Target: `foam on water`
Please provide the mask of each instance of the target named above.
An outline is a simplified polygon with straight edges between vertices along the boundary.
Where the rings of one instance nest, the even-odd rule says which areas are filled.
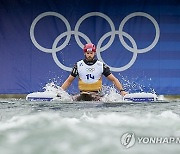
[[[143,135],[150,136],[156,135],[161,136],[167,136],[178,135],[180,130],[180,119],[179,115],[170,110],[168,111],[164,111],[157,115],[150,113],[145,114],[144,116],[136,115],[128,115],[121,113],[103,113],[96,115],[96,116],[90,113],[84,113],[80,116],[75,118],[71,117],[65,117],[61,116],[61,113],[46,112],[42,112],[29,115],[19,116],[15,116],[8,120],[0,122],[0,153],[12,154],[13,153],[28,153],[26,154],[35,153],[41,154],[48,153],[46,154],[57,153],[78,153],[82,154],[87,153],[98,153],[102,154],[107,153],[117,153],[122,152],[135,153],[139,153],[139,149],[138,145],[134,147],[128,151],[120,144],[120,138],[122,134],[128,131],[133,131],[139,136]],[[144,147],[141,147],[141,151],[145,153],[149,149],[148,145],[144,145]],[[154,153],[160,152],[159,146],[154,145],[153,149]],[[169,147],[164,147],[166,151],[170,151]]]
[[[89,113],[84,113],[79,117],[78,118],[62,117],[60,114],[51,112],[42,112],[34,114],[21,116],[14,116],[10,119],[6,121],[1,121],[0,124],[0,130],[2,131],[4,130],[17,128],[21,127],[25,127],[29,128],[30,125],[38,126],[38,122],[40,124],[45,123],[43,124],[49,123],[54,124],[54,121],[57,125],[59,122],[59,125],[63,124],[72,125],[86,122],[87,123],[92,123],[106,125],[113,126],[132,125],[136,126],[135,125],[139,126],[148,125],[150,121],[151,122],[152,122],[162,126],[163,122],[168,120],[168,122],[163,124],[166,125],[171,125],[171,122],[176,123],[177,123],[180,122],[180,115],[176,114],[169,110],[170,111],[164,111],[157,115],[151,114],[153,113],[148,113],[141,117],[141,115],[132,116],[124,114],[116,113],[106,113],[95,116]]]

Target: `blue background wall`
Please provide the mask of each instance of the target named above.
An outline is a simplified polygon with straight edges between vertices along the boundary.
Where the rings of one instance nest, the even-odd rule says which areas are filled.
[[[149,91],[153,89],[159,94],[180,94],[180,2],[176,0],[93,0],[38,0],[34,1],[30,0],[1,0],[0,3],[0,94],[21,93],[29,93],[35,91],[40,91],[45,84],[52,81],[56,81],[60,86],[70,73],[69,71],[76,61],[84,58],[80,42],[83,44],[89,40],[98,46],[98,60],[101,57],[106,64],[112,67],[112,73],[123,83],[127,90],[131,92],[140,90]],[[74,28],[81,17],[90,12],[92,16],[85,19],[81,22],[77,32]],[[77,92],[77,79],[68,90],[71,94]],[[144,49],[151,45],[158,33],[157,40],[152,48],[142,53],[140,49]],[[136,15],[125,22],[122,31],[119,28],[123,21],[133,13]],[[102,45],[100,47],[100,41],[105,34],[111,34],[102,41]],[[104,78],[104,85],[113,85],[105,79]],[[112,31],[108,21],[112,21],[111,26],[114,26],[114,31]],[[65,33],[67,30],[65,23],[72,29]],[[63,43],[67,38],[68,33],[70,41]],[[75,36],[79,35],[80,40],[76,41]],[[118,33],[124,40],[124,42],[120,41]],[[149,16],[155,23],[153,24],[151,20],[146,17]],[[65,34],[63,38],[58,40],[58,36],[60,37]],[[59,63],[62,63],[65,67],[61,67]],[[103,16],[107,16],[108,20],[104,19]],[[63,22],[60,18],[68,21]],[[37,17],[42,17],[39,21]],[[112,42],[107,44],[112,38]],[[103,46],[107,48],[103,51]],[[35,41],[40,45],[38,46]],[[137,12],[141,12],[139,15]],[[100,17],[101,13],[103,17]]]

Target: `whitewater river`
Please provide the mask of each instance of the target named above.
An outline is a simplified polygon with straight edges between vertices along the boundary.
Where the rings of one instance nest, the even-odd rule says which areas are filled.
[[[130,103],[105,103],[101,102],[97,103],[93,102],[83,102],[79,103],[75,102],[61,102],[57,101],[47,102],[30,102],[23,99],[18,100],[12,99],[0,99],[0,154],[118,154],[122,153],[141,154],[157,154],[161,153],[168,154],[175,154],[180,153],[180,101],[178,100],[165,103],[138,103],[134,104]]]

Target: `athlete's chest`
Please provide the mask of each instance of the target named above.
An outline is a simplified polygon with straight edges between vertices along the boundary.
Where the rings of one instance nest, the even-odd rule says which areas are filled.
[[[97,61],[96,63],[92,65],[88,65],[83,62],[79,62],[78,65],[78,72],[79,76],[83,77],[82,76],[87,78],[88,79],[92,78],[92,79],[96,77],[98,77],[102,75],[103,68],[103,64],[102,63]]]

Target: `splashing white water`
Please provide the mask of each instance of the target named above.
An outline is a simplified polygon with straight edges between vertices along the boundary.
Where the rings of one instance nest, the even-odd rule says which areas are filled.
[[[154,88],[153,88],[151,84],[152,80],[151,78],[147,78],[145,75],[143,80],[139,81],[139,77],[134,78],[131,80],[128,79],[128,77],[123,76],[119,74],[120,75],[122,80],[124,83],[124,85],[123,83],[125,89],[129,89],[127,90],[131,93],[138,92],[146,92],[154,94],[156,94],[156,92]],[[148,86],[144,86],[143,83],[145,81],[149,83],[149,85]]]
[[[43,88],[46,92],[52,92],[57,93],[59,88],[59,86],[58,86],[53,82],[49,82],[51,83],[47,83]]]
[[[57,95],[60,97],[56,97],[52,100],[65,101],[73,101],[72,97],[70,96],[72,95],[70,95],[65,91],[61,88],[59,86],[57,93]]]
[[[45,89],[44,93],[54,93],[60,96],[61,97],[56,97],[52,100],[63,101],[73,101],[72,96],[70,95],[60,87],[55,84],[54,82],[49,82],[51,83],[48,83],[42,88]],[[104,95],[101,100],[101,101],[106,102],[115,102],[122,101],[123,99],[122,97],[115,88],[116,87],[104,86],[103,86],[102,90],[102,94],[104,94]]]
[[[118,102],[123,100],[122,96],[120,95],[114,87],[104,86],[103,87],[103,91],[105,95],[103,96],[101,100],[104,102]]]
[[[26,100],[29,100],[27,99],[28,97],[43,98],[41,99],[46,98],[52,98],[52,100],[65,101],[72,101],[72,97],[65,91],[59,86],[57,85],[52,81],[52,82],[46,84],[43,88],[45,91],[41,92],[35,92],[28,95],[27,95]]]
[[[42,92],[35,92],[27,95],[26,100],[33,99],[35,98],[35,100],[40,99],[49,100],[55,100],[63,102],[69,101],[73,101],[73,95],[70,95],[59,86],[58,86],[53,82],[49,82],[51,83],[48,83],[42,88],[46,91]],[[102,91],[101,93],[103,97],[102,96],[101,101],[106,102],[121,102],[125,100],[126,101],[131,101],[134,99],[132,98],[137,98],[140,100],[145,99],[143,100],[150,98],[154,100],[157,100],[157,95],[153,93],[144,93],[146,92],[134,93],[128,94],[124,97],[122,97],[118,91],[117,91],[115,87],[105,86],[103,86]],[[162,97],[161,98],[162,100]]]
[[[65,101],[72,101],[72,97],[65,91],[59,86],[58,86],[53,82],[49,83],[47,83],[43,89],[45,89],[46,94],[47,93],[51,92],[52,93],[56,93],[58,97],[54,97],[53,101],[54,100]]]

